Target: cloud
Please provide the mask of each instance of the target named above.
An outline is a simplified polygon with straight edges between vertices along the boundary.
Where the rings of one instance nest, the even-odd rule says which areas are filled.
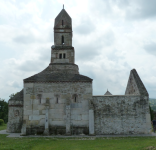
[[[131,69],[136,68],[151,97],[155,97],[156,88],[155,84],[156,72],[156,68],[154,65],[156,60],[152,57],[156,55],[155,51],[156,45],[154,41],[156,40],[156,22],[153,18],[155,17],[155,1],[139,0],[89,0],[85,0],[82,5],[82,1],[76,0],[71,2],[71,0],[66,0],[65,9],[72,18],[73,26],[73,46],[75,47],[76,63],[79,67],[80,73],[93,78],[93,91],[94,95],[102,95],[107,91],[107,87],[112,94],[124,94],[129,75]],[[53,45],[53,31],[54,19],[61,10],[63,1],[59,0],[53,1],[49,0],[45,1],[41,0],[26,0],[22,1],[18,0],[10,1],[0,1],[0,56],[1,60],[0,81],[0,98],[5,98],[7,101],[9,94],[19,92],[23,86],[23,79],[24,79],[40,72],[47,67],[50,62],[51,52],[51,45]]]
[[[8,81],[7,85],[12,87],[15,88],[19,88],[20,87],[18,82],[16,81]]]
[[[138,1],[134,0],[116,0],[116,2],[117,6],[121,9],[124,9],[125,13],[125,17],[128,19],[148,19],[154,17],[156,17],[156,11],[155,7],[156,5],[156,1],[154,0],[146,1],[148,0],[136,0]]]
[[[84,60],[87,61],[92,60],[98,56],[99,55],[101,55],[101,52],[109,50],[108,49],[108,47],[112,46],[115,41],[115,39],[113,31],[109,30],[109,31],[104,32],[104,33],[97,35],[99,34],[93,35],[95,34],[91,34],[87,36],[87,35],[83,37],[81,35],[75,38],[80,39],[73,43],[75,44],[76,58],[77,58],[76,61]],[[84,40],[86,42],[81,42]],[[94,38],[89,38],[92,37]]]
[[[144,45],[144,49],[150,54],[156,56],[156,43],[152,42],[152,43]]]
[[[80,21],[78,25],[74,28],[74,32],[75,30],[76,34],[86,35],[87,34],[91,34],[89,33],[94,32],[95,28],[94,24],[93,23],[90,19],[91,18],[86,17],[88,16],[83,16]]]
[[[18,43],[27,44],[36,42],[36,38],[31,34],[32,35],[25,34],[27,35],[21,35],[14,38],[13,41],[14,41]]]

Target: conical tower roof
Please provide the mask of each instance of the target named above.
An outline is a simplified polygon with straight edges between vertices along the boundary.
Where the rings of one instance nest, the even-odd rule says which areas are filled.
[[[108,90],[107,91],[104,95],[112,95]]]
[[[62,22],[63,19],[64,21],[65,23],[66,21],[66,26],[67,24],[69,29],[69,27],[72,28],[72,20],[68,13],[67,13],[65,9],[62,9],[60,13],[59,13],[55,19],[55,21],[54,28],[58,28],[57,27],[60,22]]]

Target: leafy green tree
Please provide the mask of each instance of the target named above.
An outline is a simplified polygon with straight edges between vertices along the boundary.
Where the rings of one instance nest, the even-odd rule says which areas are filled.
[[[155,119],[154,118],[154,112],[151,108],[151,106],[149,106],[150,110],[151,120]]]
[[[0,119],[3,119],[6,124],[8,121],[8,104],[5,100],[0,98]]]

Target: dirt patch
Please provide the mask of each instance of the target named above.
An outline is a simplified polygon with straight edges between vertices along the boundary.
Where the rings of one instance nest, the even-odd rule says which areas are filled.
[[[148,150],[156,150],[156,147],[152,146],[149,146],[144,149]]]

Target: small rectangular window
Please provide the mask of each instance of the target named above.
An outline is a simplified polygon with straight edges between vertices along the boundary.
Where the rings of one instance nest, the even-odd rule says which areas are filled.
[[[59,58],[62,59],[62,54],[59,54]]]
[[[66,54],[64,52],[63,56],[64,60],[66,58]]]

